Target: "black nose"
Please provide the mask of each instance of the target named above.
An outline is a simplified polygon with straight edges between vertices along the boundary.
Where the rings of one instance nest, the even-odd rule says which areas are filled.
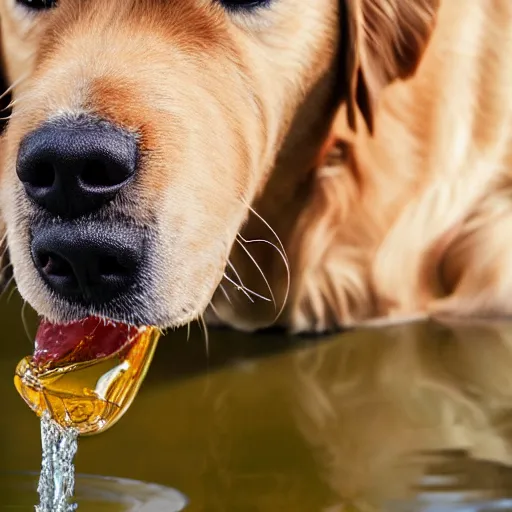
[[[130,290],[136,281],[143,253],[144,239],[143,233],[135,228],[120,226],[113,227],[93,222],[84,223],[78,227],[73,224],[54,224],[47,226],[34,228],[31,249],[33,261],[40,274],[49,287],[60,296],[82,303],[100,305]]]
[[[39,205],[52,214],[70,218],[75,218],[98,209],[111,200],[133,177],[137,168],[138,152],[136,136],[106,121],[82,116],[72,119],[64,118],[50,122],[28,134],[21,142],[17,163],[17,173],[25,188],[27,194]]]

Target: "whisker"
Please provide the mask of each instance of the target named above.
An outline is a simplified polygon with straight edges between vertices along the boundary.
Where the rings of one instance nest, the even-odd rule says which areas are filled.
[[[241,235],[239,235],[242,241],[247,244],[256,243],[263,243],[271,246],[278,252],[282,259],[286,269],[287,277],[287,284],[284,298],[281,306],[276,316],[276,320],[280,317],[286,305],[288,298],[290,290],[291,276],[288,260],[285,254],[276,245],[269,241],[264,239],[252,239],[250,240],[246,239]]]
[[[24,73],[26,74],[22,75],[16,80],[1,94],[0,95],[0,100],[2,99],[11,92],[17,86],[24,80],[29,77],[29,73]]]
[[[9,104],[0,110],[0,112],[4,112],[15,106],[15,105],[19,103],[19,101],[17,98],[16,100],[12,100]]]
[[[12,298],[12,297],[17,290],[17,286],[14,286],[9,295],[7,299],[7,303],[9,303]],[[14,276],[12,276],[9,280],[8,286],[12,285],[11,284],[11,280],[12,280]]]
[[[218,312],[218,311],[214,305],[213,302],[210,302],[209,306],[210,306],[215,315],[220,319],[221,318],[219,313]]]
[[[242,241],[237,238],[236,240],[239,245],[244,251],[254,264],[258,270],[264,281],[269,291],[274,307],[276,314],[277,312],[277,307],[276,300],[268,280],[265,275],[263,271],[252,255],[247,248],[243,245]],[[241,235],[238,234],[237,237]]]
[[[4,265],[4,266],[0,268],[0,274],[6,271],[8,268],[13,266],[12,262],[9,262]]]
[[[245,286],[241,278],[231,261],[228,259],[227,263],[233,271],[235,275],[238,280],[238,283],[243,291],[248,293],[244,293],[246,294],[250,294],[254,296],[270,302],[272,300],[262,295],[261,295]],[[238,288],[236,284],[234,285]],[[225,273],[224,275],[227,277]]]
[[[279,237],[275,231],[264,218],[255,211],[248,203],[244,201],[244,203],[249,210],[267,227],[276,238],[282,251],[283,256],[288,262],[288,259],[285,254],[286,252],[284,247]]]
[[[198,323],[201,328],[202,325],[202,330],[204,334],[204,338],[206,351],[207,358],[209,358],[209,335],[207,325],[202,314],[201,314],[198,319]]]
[[[23,304],[21,310],[21,318],[25,333],[30,344],[33,345],[34,342],[32,337],[31,337],[27,319],[26,316],[26,307],[28,304],[26,300],[23,300]]]
[[[228,280],[230,283],[234,285],[234,286],[238,291],[242,291],[248,298],[251,302],[255,302],[254,301],[243,287],[244,286],[241,286],[232,279],[225,273],[224,274],[224,278]]]
[[[236,269],[231,261],[228,258],[227,263],[234,273],[236,278],[237,278],[239,283],[243,288],[244,286],[243,282],[242,280]]]
[[[190,339],[191,329],[191,323],[190,320],[187,324],[187,341],[186,339],[187,343],[188,343]]]
[[[10,287],[11,286],[13,281],[14,281],[14,275],[10,277],[5,286],[1,294],[0,293],[0,298],[4,298],[3,297],[6,292]],[[10,296],[9,297],[10,299]]]
[[[249,210],[251,212],[266,226],[275,237],[279,245],[279,249],[275,244],[265,240],[259,240],[259,242],[266,243],[274,247],[277,251],[281,257],[286,268],[287,278],[287,282],[285,296],[281,307],[276,316],[276,320],[280,317],[284,310],[287,303],[288,298],[290,290],[291,282],[291,275],[288,258],[287,259],[286,251],[279,237],[275,231],[264,218],[260,215],[244,200],[243,201],[244,203]],[[254,243],[257,241],[247,241],[240,235],[241,239],[246,243]]]
[[[9,121],[14,118],[14,117],[19,115],[19,113],[18,111],[10,113],[8,116],[2,117],[0,119],[2,121]]]
[[[232,303],[232,301],[227,292],[225,288],[221,283],[219,286],[219,287],[223,293],[226,299],[230,305],[234,305]]]

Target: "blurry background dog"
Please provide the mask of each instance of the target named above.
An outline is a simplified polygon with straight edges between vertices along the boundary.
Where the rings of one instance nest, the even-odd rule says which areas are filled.
[[[98,314],[119,321],[171,327],[186,324],[207,312],[209,321],[249,330],[265,326],[275,320],[294,331],[322,331],[379,317],[390,319],[435,313],[474,314],[509,314],[512,277],[510,230],[510,179],[512,4],[509,0],[140,0],[0,0],[0,13],[5,74],[13,97],[13,111],[2,146],[1,203],[10,257],[19,291],[38,313],[60,323]]]

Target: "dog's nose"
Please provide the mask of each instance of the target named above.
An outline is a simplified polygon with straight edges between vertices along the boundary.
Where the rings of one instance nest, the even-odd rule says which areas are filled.
[[[123,130],[109,122],[83,116],[72,119],[65,118],[50,122],[28,134],[21,142],[17,162],[17,173],[29,197],[53,215],[70,218],[74,218],[93,212],[113,199],[118,192],[133,179],[137,166],[138,154],[136,135]]]
[[[143,253],[144,237],[140,230],[118,226],[114,227],[88,222],[79,228],[74,224],[54,224],[33,229],[33,237],[31,246],[32,258],[37,269],[46,283],[57,295],[83,303],[99,305],[121,295],[132,287],[136,280]]]

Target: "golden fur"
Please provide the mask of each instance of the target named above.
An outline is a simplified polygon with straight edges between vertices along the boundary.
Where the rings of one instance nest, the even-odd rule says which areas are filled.
[[[1,202],[14,274],[21,294],[41,314],[55,321],[75,319],[91,313],[109,316],[109,308],[86,312],[49,293],[34,270],[28,247],[32,209],[14,172],[20,138],[49,118],[87,112],[107,119],[137,133],[146,158],[133,188],[101,213],[104,221],[117,214],[151,230],[157,254],[151,270],[151,300],[130,304],[120,320],[175,326],[188,323],[207,310],[209,320],[249,330],[270,324],[284,306],[279,322],[295,331],[320,331],[379,318],[389,319],[439,313],[468,314],[508,314],[512,281],[509,188],[511,98],[512,4],[507,0],[280,0],[252,13],[228,13],[217,1],[103,0],[62,0],[56,9],[38,15],[28,14],[13,0],[0,1],[3,57],[7,79],[13,85],[14,111],[2,144]],[[272,294],[275,310],[257,296]],[[283,254],[287,255],[291,277],[290,292]]]
[[[365,132],[349,133],[343,112],[337,117],[335,132],[351,144],[348,160],[333,167],[318,169],[315,189],[299,223],[296,253],[301,256],[293,302],[293,324],[301,330],[312,324],[322,329],[338,322],[358,323],[372,316],[406,318],[420,314],[507,315],[511,312],[512,256],[507,234],[512,218],[510,204],[511,73],[508,56],[512,48],[512,4],[505,1],[467,1],[443,1],[438,11],[436,27],[415,76],[409,80],[392,84],[382,95],[373,136]]]

